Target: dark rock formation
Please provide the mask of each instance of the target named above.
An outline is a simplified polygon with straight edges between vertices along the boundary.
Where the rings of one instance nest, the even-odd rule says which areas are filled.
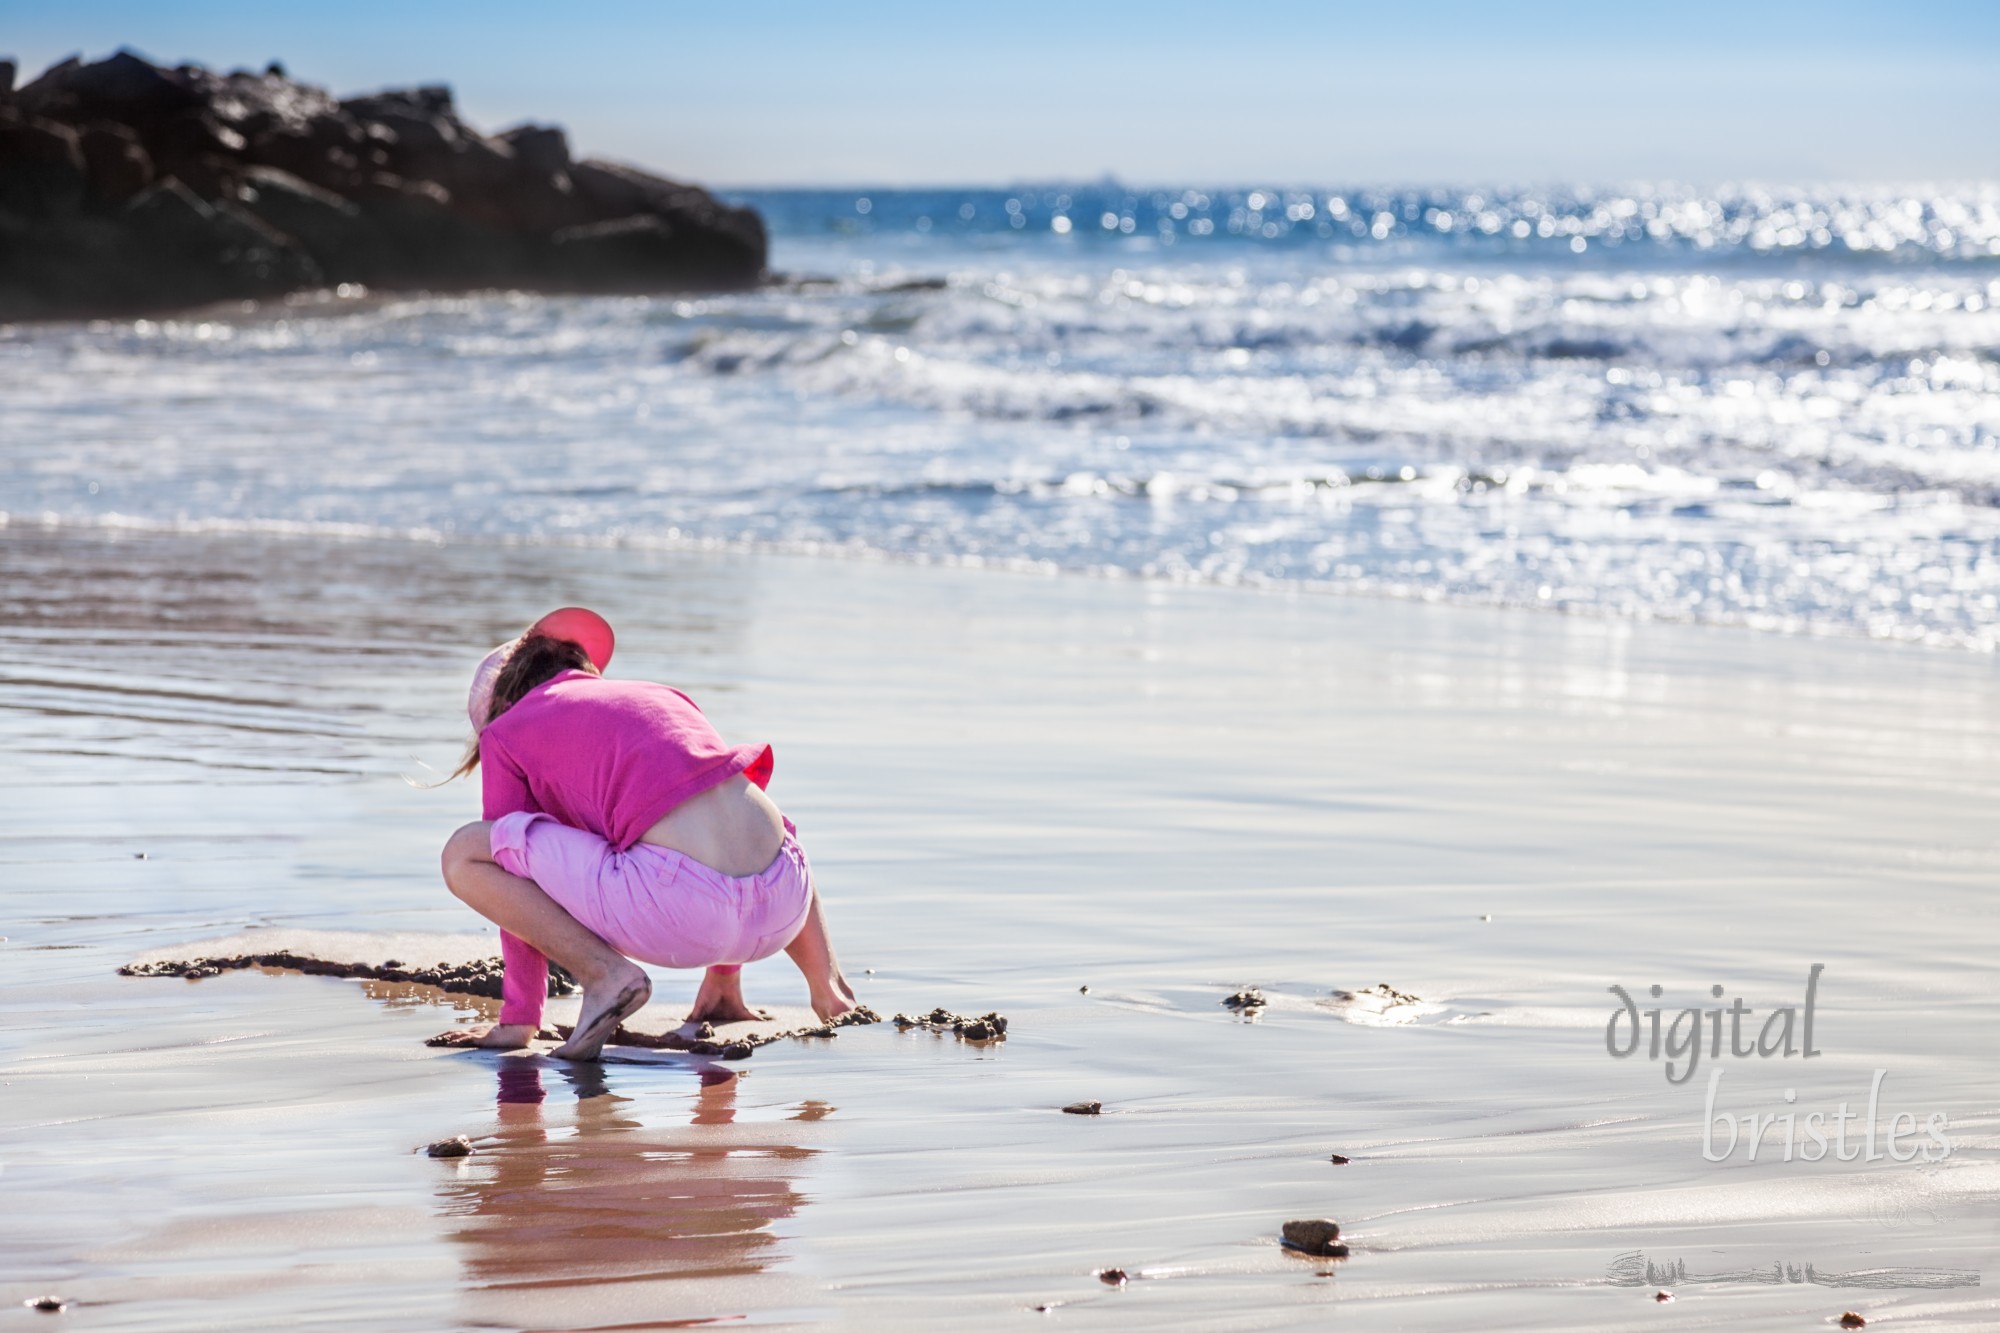
[[[561,293],[740,289],[760,279],[768,250],[762,221],[753,211],[724,205],[706,191],[613,163],[574,159],[561,129],[527,124],[489,138],[460,120],[447,87],[396,90],[342,100],[288,78],[281,67],[222,75],[191,64],[167,69],[123,51],[95,64],[69,59],[15,90],[12,62],[0,61],[0,319],[114,316],[228,301],[274,298],[302,288],[351,284],[380,289],[462,290],[495,286]]]

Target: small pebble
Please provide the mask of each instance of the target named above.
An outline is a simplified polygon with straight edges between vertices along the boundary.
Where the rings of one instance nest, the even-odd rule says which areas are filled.
[[[52,1295],[47,1295],[41,1297],[29,1299],[23,1303],[28,1307],[39,1311],[50,1312],[62,1312],[66,1307],[67,1302],[62,1298]]]
[[[1335,1153],[1330,1156],[1331,1163],[1335,1165],[1345,1165],[1350,1163],[1351,1159],[1344,1155]]]
[[[1098,1271],[1096,1275],[1103,1284],[1115,1287],[1122,1287],[1130,1280],[1128,1274],[1120,1268],[1109,1268]]]
[[[1666,1303],[1674,1301],[1676,1299],[1673,1294],[1664,1290],[1660,1290],[1655,1293],[1654,1300],[1658,1303]]]
[[[464,1134],[434,1142],[428,1145],[425,1151],[432,1158],[461,1158],[472,1154],[474,1150],[469,1139]]]
[[[1842,1314],[1839,1320],[1839,1327],[1850,1329],[1866,1327],[1867,1319],[1857,1312],[1847,1311]]]
[[[1344,1257],[1347,1252],[1346,1247],[1339,1244],[1340,1226],[1330,1219],[1299,1219],[1285,1222],[1282,1228],[1282,1241],[1285,1246],[1314,1256]]]
[[[1061,1109],[1067,1114],[1095,1116],[1101,1114],[1102,1108],[1102,1103],[1097,1101],[1085,1101],[1067,1105]]]

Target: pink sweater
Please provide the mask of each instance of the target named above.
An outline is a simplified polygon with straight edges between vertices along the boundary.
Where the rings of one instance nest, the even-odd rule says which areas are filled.
[[[479,737],[486,820],[517,812],[545,813],[560,822],[601,836],[621,851],[631,848],[654,823],[679,804],[742,773],[761,788],[768,784],[775,763],[770,746],[727,747],[688,695],[664,685],[604,678],[572,669],[537,687],[486,727]],[[547,959],[530,945],[502,931],[505,978],[501,1023],[539,1022],[547,981]]]

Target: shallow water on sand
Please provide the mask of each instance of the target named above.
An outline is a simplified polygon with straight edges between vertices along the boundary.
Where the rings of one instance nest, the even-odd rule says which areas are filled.
[[[1962,1284],[2000,1257],[2000,1126],[1990,1086],[2000,691],[1986,660],[1920,650],[1353,600],[782,558],[244,538],[104,538],[14,526],[0,540],[0,727],[8,754],[0,958],[0,1328],[37,1326],[18,1300],[58,1290],[76,1328],[634,1328],[713,1318],[907,1327],[1015,1325],[1046,1304],[1062,1326],[1492,1328],[1797,1327],[1854,1308],[1910,1326],[1982,1327],[2000,1316],[1989,1286],[1824,1286],[1860,1269]],[[466,664],[546,604],[602,606],[622,631],[617,671],[686,687],[729,736],[776,743],[775,797],[801,825],[853,980],[876,1009],[1001,1009],[1014,1025],[998,1047],[872,1028],[760,1050],[734,1085],[704,1091],[686,1063],[590,1067],[421,1046],[466,1006],[403,988],[247,971],[196,982],[115,977],[121,961],[250,929],[375,930],[461,949],[476,924],[437,884],[435,850],[477,802],[469,787],[413,788],[456,760]],[[1948,1115],[1949,1160],[1834,1162],[1702,1158],[1702,1103],[1712,1067],[1726,1069],[1717,1107],[1739,1116],[1863,1104],[1881,1068],[1880,1114]],[[1798,1005],[1817,962],[1816,1060],[1710,1058],[1681,1086],[1655,1061],[1606,1054],[1612,984],[1661,1007]],[[1295,1216],[1337,1217],[1355,1249],[1338,1264],[1281,1252],[1278,1225]],[[1385,981],[1426,1001],[1406,1022],[1371,1021],[1331,995]],[[1670,1306],[1617,1281],[1633,1254],[1689,1270]],[[751,969],[752,998],[802,1000],[782,962]],[[461,1132],[481,1150],[458,1164],[409,1151]],[[1253,1022],[1219,1003],[1252,983],[1272,1000]],[[692,979],[664,974],[662,1003],[685,1002]],[[1821,1279],[1760,1282],[1779,1263]]]

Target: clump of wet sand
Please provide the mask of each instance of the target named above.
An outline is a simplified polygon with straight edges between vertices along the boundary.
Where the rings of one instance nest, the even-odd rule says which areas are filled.
[[[318,975],[428,985],[443,991],[502,999],[503,961],[496,957],[457,963],[441,962],[422,967],[391,958],[380,964],[335,961],[289,951],[129,963],[118,968],[118,975],[132,977],[180,977],[195,981],[227,971],[261,967]],[[576,994],[581,988],[572,976],[551,960],[549,967],[548,996],[560,998]]]
[[[901,1030],[919,1029],[941,1033],[949,1032],[969,1041],[994,1041],[1007,1039],[1008,1018],[996,1012],[989,1012],[976,1018],[959,1015],[941,1006],[925,1014],[914,1017],[898,1012],[891,1021]]]

